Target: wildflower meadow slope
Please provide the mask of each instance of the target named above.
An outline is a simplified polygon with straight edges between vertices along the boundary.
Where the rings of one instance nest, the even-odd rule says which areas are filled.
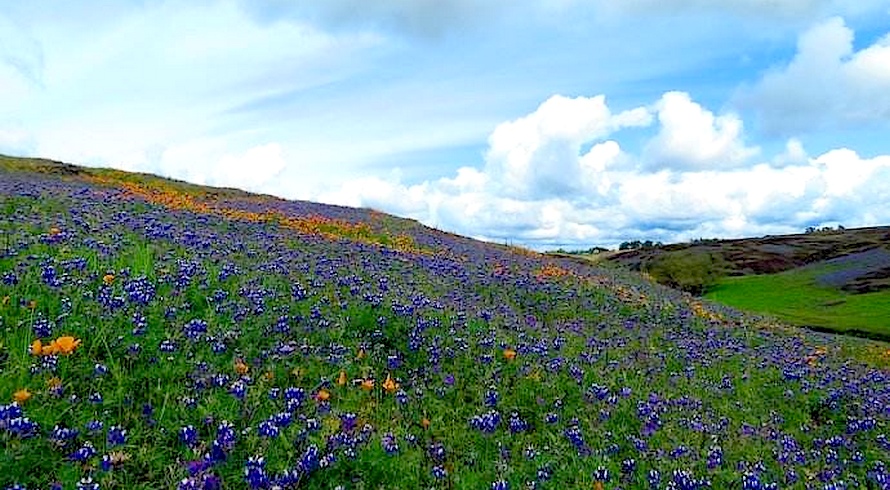
[[[397,489],[650,488],[669,489],[890,488],[890,351],[886,344],[806,332],[697,301],[633,275],[456,236],[373,211],[288,201],[231,190],[202,188],[149,176],[6,158],[0,160],[1,239],[0,257],[0,488],[155,489]]]

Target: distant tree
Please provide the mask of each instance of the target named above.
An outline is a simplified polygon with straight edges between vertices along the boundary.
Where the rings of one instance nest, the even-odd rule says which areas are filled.
[[[643,270],[651,276],[658,283],[696,295],[704,294],[707,290],[717,284],[720,278],[724,276],[726,267],[722,257],[717,254],[700,252],[691,250],[683,250],[661,254],[643,265]]]

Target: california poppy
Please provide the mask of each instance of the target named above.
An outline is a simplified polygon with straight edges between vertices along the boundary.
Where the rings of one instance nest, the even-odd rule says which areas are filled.
[[[517,353],[514,349],[508,348],[503,351],[503,354],[504,358],[511,361],[511,360],[515,359]]]
[[[234,369],[237,374],[241,375],[245,375],[249,371],[249,367],[243,360],[239,358],[234,361]]]
[[[32,396],[31,392],[26,388],[22,388],[14,393],[13,398],[17,403],[22,404],[28,401]]]
[[[389,393],[393,393],[399,388],[399,384],[394,381],[388,373],[387,377],[382,386]]]
[[[73,352],[81,343],[81,339],[76,339],[72,336],[62,336],[53,341],[51,344],[53,354],[62,354],[67,355]]]

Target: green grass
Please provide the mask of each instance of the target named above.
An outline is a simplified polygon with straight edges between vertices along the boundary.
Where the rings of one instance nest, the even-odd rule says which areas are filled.
[[[753,312],[771,315],[792,324],[851,333],[865,333],[885,338],[890,337],[890,290],[861,294],[851,294],[832,287],[824,287],[817,284],[816,277],[829,271],[829,267],[809,267],[773,274],[725,278],[707,294],[706,298],[734,307]]]

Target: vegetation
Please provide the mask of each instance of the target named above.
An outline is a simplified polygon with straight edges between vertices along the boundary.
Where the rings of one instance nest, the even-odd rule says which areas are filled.
[[[626,241],[619,244],[619,250],[627,250],[650,249],[660,247],[663,245],[661,242],[654,242],[650,240],[641,241],[639,240],[634,240],[632,241]]]
[[[707,298],[741,309],[772,315],[793,324],[875,337],[890,340],[890,290],[885,289],[881,291],[859,294],[852,294],[835,287],[818,285],[817,278],[831,270],[828,266],[792,270],[775,274],[725,278],[706,294]]]
[[[0,259],[0,489],[293,489],[464,488],[479,489],[648,488],[887,488],[890,469],[885,463],[890,446],[890,350],[886,344],[798,330],[692,298],[620,270],[594,267],[586,262],[473,241],[370,211],[280,200],[168,182],[155,178],[0,158],[0,197],[8,243]]]
[[[719,255],[712,253],[707,253],[690,250],[680,250],[659,255],[643,265],[643,270],[658,283],[696,295],[701,295],[714,286],[725,273],[725,263]]]
[[[594,246],[587,249],[581,249],[567,250],[560,248],[546,253],[555,254],[580,255],[595,255],[606,252],[611,251],[607,248],[596,246]]]

